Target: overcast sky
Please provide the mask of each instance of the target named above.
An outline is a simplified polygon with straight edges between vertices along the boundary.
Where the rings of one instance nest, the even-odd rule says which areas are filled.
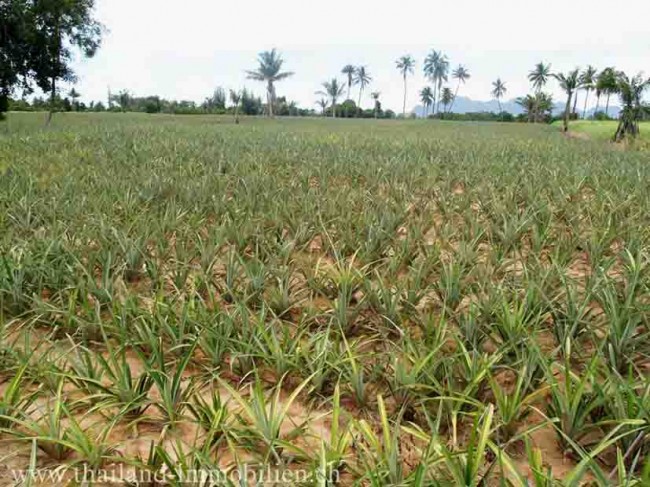
[[[168,98],[202,101],[218,86],[229,88],[247,87],[262,95],[264,86],[246,79],[245,69],[255,69],[257,52],[275,47],[282,51],[286,69],[296,72],[294,76],[278,85],[277,92],[305,107],[315,107],[316,92],[322,82],[335,76],[342,80],[341,68],[346,64],[365,65],[374,79],[361,105],[371,107],[370,91],[381,91],[383,107],[401,110],[403,92],[401,76],[395,68],[396,57],[409,53],[417,60],[416,74],[409,78],[408,108],[418,103],[417,92],[426,84],[421,70],[424,57],[432,49],[442,50],[449,57],[452,69],[460,63],[468,68],[472,77],[459,93],[480,100],[490,99],[491,82],[500,76],[508,85],[507,99],[522,95],[529,90],[526,75],[536,62],[545,61],[558,71],[591,64],[599,68],[611,65],[629,72],[644,71],[650,75],[650,0],[629,0],[621,10],[630,16],[617,13],[617,5],[603,0],[549,0],[534,2],[527,0],[460,0],[441,2],[426,0],[379,1],[359,0],[331,0],[323,4],[308,0],[96,0],[98,18],[107,28],[102,48],[95,58],[77,62],[78,88],[85,100],[105,100],[108,86],[114,93],[124,88],[137,95],[155,94]],[[561,98],[561,93],[553,83],[551,89]]]

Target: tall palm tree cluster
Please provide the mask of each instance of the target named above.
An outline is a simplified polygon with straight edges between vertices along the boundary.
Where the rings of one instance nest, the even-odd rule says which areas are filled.
[[[451,76],[457,83],[454,91],[448,87],[443,87],[443,84],[449,80],[450,63],[446,55],[440,51],[433,50],[424,58],[423,69],[426,79],[433,85],[423,87],[420,92],[420,100],[423,104],[425,117],[429,115],[429,110],[431,110],[431,115],[442,117],[443,113],[448,113],[452,110],[461,85],[465,83],[471,76],[469,70],[462,65],[458,65],[458,67],[452,71]],[[443,107],[442,112],[440,108],[441,103]]]
[[[534,90],[534,95],[528,95],[517,100],[529,115],[529,121],[538,121],[546,113],[552,110],[552,97],[542,91],[548,80],[554,78],[566,95],[566,101],[563,117],[563,131],[568,132],[570,119],[579,117],[577,111],[578,95],[580,90],[585,91],[585,97],[582,118],[587,118],[587,106],[589,97],[592,91],[596,92],[597,100],[594,116],[599,117],[609,118],[610,97],[614,94],[619,95],[622,107],[619,119],[619,124],[614,139],[620,141],[627,135],[634,137],[639,133],[638,121],[650,113],[650,108],[643,103],[643,95],[646,89],[650,87],[650,79],[646,79],[640,74],[631,78],[623,72],[609,66],[598,73],[596,68],[590,65],[583,70],[576,68],[565,73],[552,73],[550,64],[538,63],[528,76]],[[604,113],[599,111],[601,96],[606,96],[606,104]]]
[[[324,115],[328,107],[328,102],[331,109],[331,116],[335,119],[337,112],[336,105],[338,100],[346,93],[346,103],[344,108],[347,117],[350,106],[355,104],[351,99],[353,86],[358,86],[358,98],[355,107],[357,110],[361,108],[362,99],[365,88],[369,86],[372,81],[372,77],[369,72],[368,68],[364,65],[357,66],[350,64],[343,66],[341,73],[345,75],[345,83],[341,83],[335,78],[325,82],[321,85],[323,89],[316,92],[317,95],[326,96],[316,102],[321,108]],[[377,106],[377,101],[379,96],[379,92],[373,92],[371,95],[375,101],[375,106]],[[375,116],[377,110],[375,108]]]
[[[577,118],[578,95],[581,90],[585,93],[582,118],[586,118],[590,94],[594,90],[597,98],[595,113],[598,117],[601,97],[606,96],[604,116],[608,119],[611,94],[619,95],[623,106],[621,111],[620,122],[615,139],[620,140],[627,134],[634,136],[638,133],[638,120],[646,116],[650,110],[643,102],[643,94],[650,85],[650,79],[644,79],[641,74],[631,78],[612,67],[607,67],[600,71],[590,65],[583,70],[576,68],[565,73],[553,72],[551,64],[539,62],[527,75],[533,89],[532,93],[515,100],[521,106],[529,122],[539,122],[551,117],[554,106],[552,95],[543,92],[550,79],[555,79],[566,94],[563,129],[568,132],[570,118]],[[424,86],[419,93],[419,98],[424,108],[424,117],[430,115],[441,118],[452,111],[460,89],[471,76],[469,70],[461,64],[451,71],[451,77],[455,82],[455,89],[445,85],[450,79],[450,65],[448,57],[442,52],[434,49],[424,59],[423,72],[430,85]],[[352,107],[358,112],[361,108],[364,92],[373,79],[366,66],[347,64],[340,71],[345,75],[345,81],[341,82],[335,77],[321,84],[323,88],[315,93],[322,97],[316,102],[324,116],[329,107],[332,118],[337,117],[337,103],[346,94],[345,112]],[[276,98],[275,83],[292,76],[293,72],[282,70],[284,61],[276,49],[259,53],[257,70],[247,72],[248,78],[266,83],[267,115],[273,116]],[[406,117],[408,77],[415,72],[416,60],[407,53],[396,60],[395,65],[403,80],[403,99],[402,116]],[[507,92],[506,83],[499,78],[492,83],[491,95],[497,100],[500,113],[503,114],[501,100]],[[376,91],[371,93],[374,104],[375,118],[381,109],[380,93]],[[356,105],[351,99],[353,87],[359,87]]]

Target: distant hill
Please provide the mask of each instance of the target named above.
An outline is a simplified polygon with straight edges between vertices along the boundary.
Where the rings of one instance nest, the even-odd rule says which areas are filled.
[[[468,97],[458,96],[453,107],[453,112],[458,113],[491,112],[497,113],[499,110],[499,106],[496,100],[482,101],[478,100],[474,100]],[[502,110],[517,115],[523,113],[522,109],[515,101],[515,99],[501,101]],[[564,102],[555,102],[553,113],[555,115],[560,115],[563,113],[565,106]],[[411,110],[419,117],[424,117],[424,107],[421,105],[417,105]],[[619,112],[619,108],[615,106],[609,106],[609,116],[616,118]],[[590,109],[586,111],[588,115],[592,115],[595,109]],[[600,106],[600,110],[604,110],[604,106]],[[578,112],[581,114],[582,110],[578,108]],[[580,105],[580,99],[577,104]]]

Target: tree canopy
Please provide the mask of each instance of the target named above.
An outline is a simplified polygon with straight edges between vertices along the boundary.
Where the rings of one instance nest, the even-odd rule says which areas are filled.
[[[52,110],[57,93],[57,81],[75,82],[75,74],[71,66],[74,51],[79,51],[83,56],[92,57],[100,46],[103,28],[101,24],[94,19],[94,0],[3,0],[0,5],[0,113],[6,110],[8,98],[18,87],[30,92],[33,83],[45,92],[50,93]]]

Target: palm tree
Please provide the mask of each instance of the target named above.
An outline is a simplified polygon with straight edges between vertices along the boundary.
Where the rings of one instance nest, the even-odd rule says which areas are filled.
[[[551,76],[551,65],[541,62],[536,64],[534,69],[529,72],[528,78],[532,85],[537,96],[546,84],[548,80]],[[534,121],[538,121],[538,108],[534,112]]]
[[[634,138],[639,134],[639,121],[646,115],[650,115],[650,106],[643,104],[643,95],[646,89],[650,88],[650,78],[644,79],[640,73],[631,79],[621,71],[617,76],[617,87],[616,91],[619,95],[622,105],[621,115],[618,127],[614,137],[614,141],[621,141],[628,135]]]
[[[345,90],[345,86],[339,83],[339,82],[335,77],[330,81],[324,82],[322,85],[325,91],[320,91],[316,92],[316,94],[325,96],[329,97],[331,101],[332,111],[332,117],[335,118],[336,116],[336,104],[338,99],[343,95]]]
[[[406,106],[407,90],[407,78],[408,74],[412,74],[414,72],[415,62],[414,58],[410,55],[402,55],[396,62],[396,66],[398,70],[399,70],[403,77],[404,87],[403,110],[403,117],[405,117]]]
[[[443,105],[444,111],[444,113],[448,113],[447,107],[451,104],[452,104],[454,99],[454,95],[452,91],[449,87],[446,87],[442,90],[441,94],[440,101]]]
[[[235,124],[239,124],[239,117],[238,117],[240,101],[241,101],[241,93],[235,91],[231,89],[230,92],[230,99],[234,106],[234,114]]]
[[[596,106],[594,111],[594,115],[598,113],[600,105],[600,99],[602,95],[602,91],[596,80],[595,87],[595,92],[597,97],[597,101]]]
[[[434,114],[439,107],[440,99],[440,92],[443,81],[447,81],[447,77],[449,66],[447,58],[441,51],[432,50],[426,57],[424,63],[424,75],[433,83],[434,91],[434,95],[433,110]]]
[[[435,68],[438,64],[441,54],[441,53],[433,49],[424,59],[423,70],[425,76],[428,80],[432,82],[433,86],[433,110],[432,114],[436,115],[435,114],[436,98],[436,91],[437,81],[434,76]]]
[[[267,83],[267,89],[266,93],[267,97],[268,115],[273,118],[273,107],[276,93],[274,83],[285,79],[293,75],[293,72],[281,72],[284,61],[275,48],[270,51],[261,52],[258,56],[258,61],[259,65],[256,71],[247,71],[247,78]]]
[[[585,119],[587,107],[590,91],[595,88],[596,75],[597,71],[595,67],[590,65],[582,72],[580,79],[580,83],[586,92],[584,105],[583,114],[582,118]]]
[[[452,78],[457,79],[458,81],[453,100],[449,111],[451,111],[455,102],[461,83],[464,84],[471,76],[469,72],[463,65],[459,65],[452,73]]]
[[[341,72],[342,74],[346,75],[347,87],[347,99],[350,99],[351,93],[351,88],[354,82],[354,78],[356,71],[356,67],[350,64],[346,64],[343,68]]]
[[[374,101],[374,114],[375,118],[378,118],[378,114],[381,109],[381,105],[379,101],[380,93],[381,92],[372,92],[371,95]]]
[[[425,86],[420,92],[420,100],[423,104],[424,108],[424,117],[426,118],[428,114],[428,109],[432,104],[434,99],[433,90],[429,86]]]
[[[361,102],[362,94],[364,89],[372,80],[372,78],[368,72],[366,66],[360,66],[356,68],[354,83],[359,86],[359,95],[357,107],[360,109],[361,107]]]
[[[515,103],[522,107],[525,115],[526,115],[529,123],[532,119],[534,117],[537,100],[536,99],[537,97],[530,94],[523,97],[518,97],[515,101]]]
[[[298,107],[297,102],[292,100],[288,103],[287,107],[290,115],[295,116],[299,115],[298,114]]]
[[[325,116],[325,111],[328,105],[328,103],[327,99],[323,98],[317,100],[316,105],[318,105],[321,109],[321,115]]]
[[[491,93],[496,99],[498,103],[499,109],[499,113],[503,112],[501,105],[500,100],[505,94],[507,90],[505,83],[499,78],[491,84],[493,88]]]
[[[551,76],[551,64],[545,65],[542,61],[541,63],[536,64],[535,68],[529,72],[528,79],[533,85],[534,90],[539,93],[546,84],[548,80]]]
[[[530,123],[538,113],[544,114],[551,113],[554,105],[552,96],[543,92],[541,92],[534,95],[529,94],[524,97],[519,97],[514,101],[523,108],[524,113],[527,117]]]
[[[556,73],[551,75],[559,82],[560,86],[567,95],[567,100],[564,114],[563,131],[568,133],[569,122],[571,110],[571,103],[573,95],[580,86],[580,72],[579,67],[565,74],[561,73]]]
[[[346,76],[347,86],[347,95],[346,99],[350,99],[351,95],[351,88],[354,82],[354,78],[356,71],[355,65],[348,64],[343,67],[341,72]],[[345,109],[347,117],[348,106],[346,103]]]
[[[609,116],[608,112],[609,108],[610,96],[613,94],[617,93],[618,86],[617,73],[613,67],[607,67],[601,71],[597,78],[596,85],[599,92],[607,95],[606,107],[605,114]]]
[[[441,101],[441,91],[443,82],[448,82],[449,62],[447,56],[441,53],[437,63],[434,68],[434,79],[437,80],[437,90],[438,94],[437,99],[437,110],[439,113],[439,105]]]

